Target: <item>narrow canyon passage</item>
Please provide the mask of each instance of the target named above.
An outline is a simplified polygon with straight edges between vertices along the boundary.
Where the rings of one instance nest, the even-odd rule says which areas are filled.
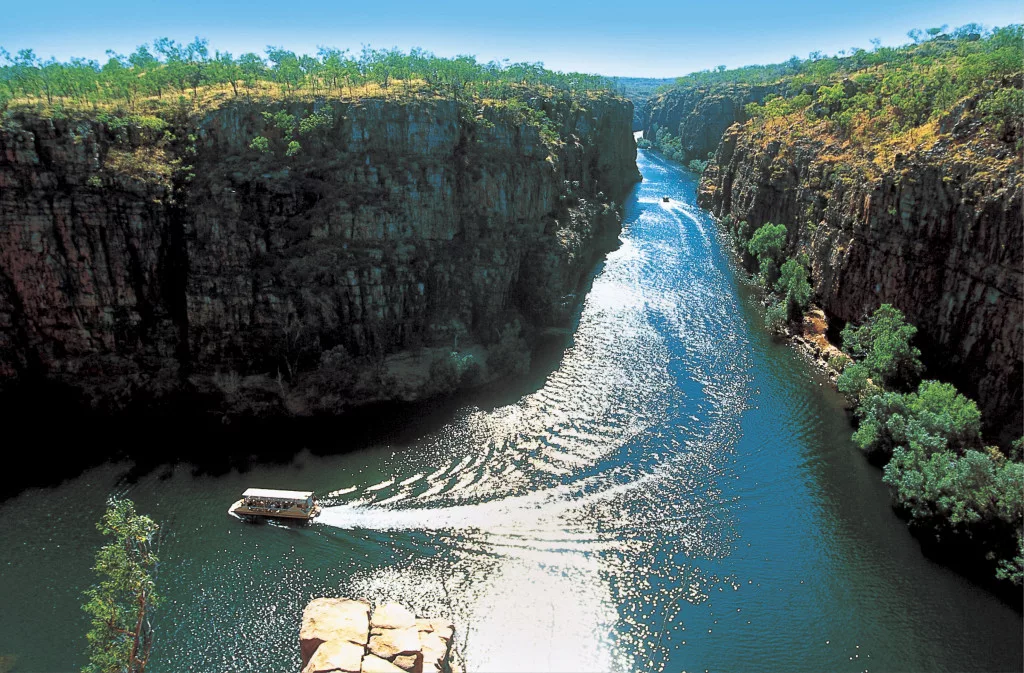
[[[1017,669],[1022,641],[1021,616],[966,580],[926,559],[890,508],[880,477],[853,446],[842,402],[792,350],[769,339],[748,288],[739,279],[711,218],[696,206],[694,176],[642,150],[637,161],[644,178],[627,204],[622,242],[597,271],[569,345],[556,366],[516,402],[464,408],[411,439],[353,447],[346,436],[336,438],[340,455],[320,456],[303,451],[288,465],[262,465],[214,478],[182,465],[124,482],[125,464],[96,468],[55,488],[29,491],[0,505],[0,603],[18,607],[0,612],[0,655],[13,654],[24,670],[77,668],[83,656],[86,621],[79,608],[98,536],[94,526],[111,491],[131,496],[140,509],[165,525],[159,580],[166,598],[158,618],[152,671],[296,670],[299,615],[309,597],[331,595],[398,600],[422,614],[446,615],[456,621],[459,645],[471,671],[670,671],[689,670],[840,671]],[[311,527],[248,526],[229,519],[225,510],[246,486],[316,490],[326,509]]]

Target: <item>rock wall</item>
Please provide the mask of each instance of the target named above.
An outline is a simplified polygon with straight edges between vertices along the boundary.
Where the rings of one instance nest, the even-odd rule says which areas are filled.
[[[441,619],[418,619],[407,609],[397,604],[382,604],[371,610],[369,602],[332,598],[316,598],[304,610],[299,638],[300,642],[302,673],[457,673],[461,670],[452,647],[455,630],[451,622]]]
[[[578,287],[598,256],[615,245],[621,218],[619,204],[637,179],[629,102],[608,97],[580,104],[565,98],[528,100],[548,115],[557,143],[509,107],[470,107],[441,99],[336,101],[264,105],[236,102],[162,130],[86,119],[53,119],[15,113],[0,126],[0,391],[36,380],[57,381],[94,407],[116,410],[155,405],[185,395],[226,412],[308,414],[375,400],[417,399],[505,375],[533,332],[569,319]],[[301,117],[328,112],[330,124],[302,137],[300,153],[260,153],[249,146],[258,135],[278,142],[270,115],[281,110]]]
[[[930,375],[951,381],[979,402],[991,437],[1003,439],[1021,436],[1024,380],[1024,242],[1022,238],[1022,185],[1016,153],[989,142],[971,143],[971,120],[944,119],[939,133],[950,133],[928,148],[896,157],[892,166],[883,170],[861,167],[840,144],[812,138],[786,138],[736,124],[727,131],[701,183],[699,202],[720,217],[757,226],[770,222],[787,224],[790,254],[802,249],[809,254],[816,299],[828,313],[847,321],[859,321],[884,302],[897,306],[917,328]]]
[[[684,155],[684,163],[694,159],[705,160],[718,146],[723,133],[734,123],[746,121],[745,106],[752,102],[760,103],[765,97],[782,89],[780,85],[753,85],[742,84],[728,85],[719,84],[708,87],[694,87],[676,88],[651,98],[647,103],[643,125],[644,137],[653,141],[653,132],[655,125],[667,129],[671,134],[680,138]]]

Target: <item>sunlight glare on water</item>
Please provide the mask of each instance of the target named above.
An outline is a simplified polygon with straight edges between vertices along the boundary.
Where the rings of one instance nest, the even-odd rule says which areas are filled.
[[[622,243],[600,266],[586,295],[571,339],[560,359],[506,390],[500,404],[436,412],[421,430],[416,418],[386,418],[381,422],[410,431],[360,441],[341,432],[328,451],[300,450],[289,463],[257,462],[244,471],[210,474],[193,465],[164,466],[138,476],[119,464],[103,465],[52,489],[34,489],[0,505],[0,604],[17,608],[0,610],[0,656],[13,655],[17,670],[73,670],[82,666],[86,624],[79,608],[99,536],[95,528],[109,493],[127,495],[164,527],[159,582],[166,600],[159,609],[151,672],[282,671],[299,668],[297,635],[302,608],[314,596],[344,596],[401,602],[421,615],[448,617],[457,625],[457,647],[471,671],[919,671],[1018,670],[1023,638],[1021,616],[951,571],[927,560],[891,509],[879,474],[854,448],[842,400],[791,349],[768,338],[751,290],[739,281],[713,220],[696,206],[694,176],[642,151],[637,162],[645,178],[627,203]],[[249,526],[229,518],[224,510],[248,486],[316,490],[325,510],[311,527]]]

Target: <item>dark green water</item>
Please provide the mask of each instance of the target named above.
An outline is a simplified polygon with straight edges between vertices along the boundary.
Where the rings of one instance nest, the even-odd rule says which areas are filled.
[[[55,488],[30,490],[0,505],[0,655],[14,654],[18,671],[71,670],[81,666],[86,624],[78,610],[99,536],[94,527],[110,494],[126,495],[165,526],[160,579],[167,600],[160,613],[152,671],[297,671],[299,614],[308,599],[321,594],[389,598],[456,621],[463,650],[472,671],[926,671],[1021,670],[1022,616],[955,574],[927,560],[888,506],[880,475],[855,451],[840,400],[795,353],[765,337],[759,315],[736,276],[711,220],[695,206],[693,176],[642,152],[638,161],[645,180],[630,199],[622,246],[608,257],[585,301],[573,339],[561,360],[523,396],[485,409],[467,406],[386,442],[357,447],[340,432],[333,457],[301,451],[292,462],[212,477],[181,464],[125,481],[128,464],[100,466]],[[309,528],[244,525],[227,517],[226,508],[247,485],[332,492],[320,521]]]

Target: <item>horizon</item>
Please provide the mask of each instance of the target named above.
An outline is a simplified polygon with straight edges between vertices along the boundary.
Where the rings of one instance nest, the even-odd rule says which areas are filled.
[[[1024,22],[1024,12],[1016,1],[990,0],[966,8],[959,2],[910,0],[885,4],[878,0],[868,0],[851,12],[848,5],[812,3],[808,0],[783,8],[766,8],[747,0],[734,0],[712,8],[694,3],[675,5],[655,1],[647,15],[664,12],[669,21],[658,21],[658,27],[671,24],[672,12],[705,20],[680,24],[680,31],[663,30],[661,34],[612,19],[609,3],[599,3],[586,17],[557,17],[576,11],[565,7],[551,8],[530,0],[521,9],[536,6],[548,20],[539,27],[475,8],[477,15],[468,15],[468,2],[449,3],[444,7],[421,7],[407,0],[391,3],[393,13],[403,13],[402,21],[392,22],[381,5],[350,10],[332,9],[316,14],[313,29],[297,28],[298,12],[287,30],[268,20],[268,12],[246,11],[245,21],[226,21],[231,9],[189,0],[176,6],[175,17],[143,16],[120,10],[135,7],[122,0],[91,10],[87,17],[71,11],[72,3],[58,0],[58,11],[43,17],[19,7],[7,10],[8,18],[0,28],[0,46],[12,53],[31,48],[38,57],[66,61],[75,56],[105,62],[107,49],[124,55],[163,36],[187,43],[198,37],[208,39],[211,49],[238,55],[249,51],[263,55],[268,45],[313,55],[321,45],[358,52],[364,44],[379,48],[421,48],[446,58],[469,53],[481,61],[542,62],[548,69],[620,77],[670,79],[723,65],[731,68],[782,62],[792,57],[807,58],[812,51],[832,55],[856,47],[870,50],[872,38],[889,47],[909,43],[908,30],[979,23],[988,28]],[[552,37],[550,27],[563,28],[579,18],[573,32]],[[887,13],[885,26],[867,17],[876,13]],[[270,5],[264,0],[255,0],[250,10]],[[195,6],[199,15],[186,10]],[[102,28],[87,30],[92,23]]]

